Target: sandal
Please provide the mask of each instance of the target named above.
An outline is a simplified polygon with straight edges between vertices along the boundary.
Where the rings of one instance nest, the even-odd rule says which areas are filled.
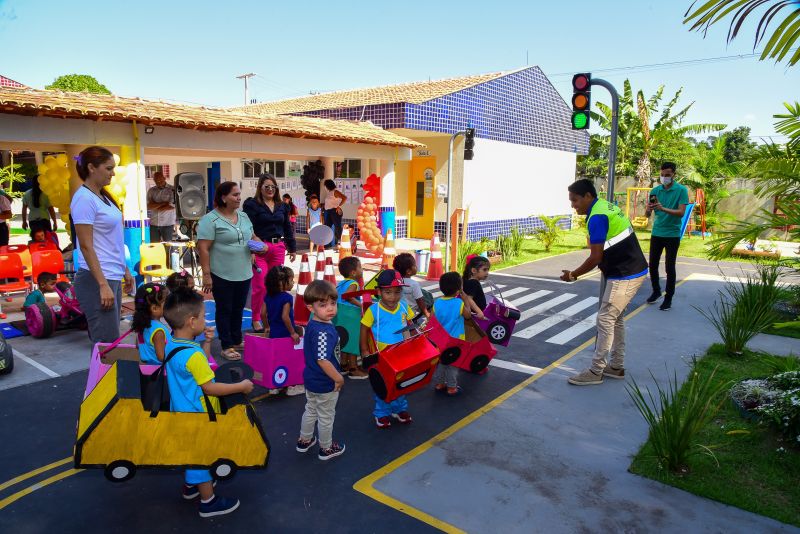
[[[231,347],[222,351],[222,357],[230,361],[237,361],[241,360],[241,354],[233,348]]]

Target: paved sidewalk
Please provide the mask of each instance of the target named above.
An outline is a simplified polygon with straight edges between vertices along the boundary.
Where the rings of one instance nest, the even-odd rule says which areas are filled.
[[[428,448],[423,447],[396,462],[386,476],[375,480],[374,489],[415,509],[408,513],[428,516],[429,521],[446,530],[463,530],[469,532],[680,532],[800,532],[796,528],[735,508],[731,507],[628,473],[627,467],[647,436],[647,427],[628,396],[624,381],[608,380],[601,386],[579,387],[567,385],[566,376],[589,365],[593,347],[587,347],[557,368],[533,381],[492,410]],[[671,312],[660,312],[656,306],[648,306],[628,321],[628,375],[644,386],[651,383],[650,370],[663,385],[675,370],[682,381],[688,373],[688,358],[703,355],[707,347],[718,340],[716,333],[692,306],[708,305],[723,283],[706,277],[701,280],[690,280],[678,288]],[[786,338],[782,341],[787,347],[794,341]],[[768,339],[773,347],[782,340]]]

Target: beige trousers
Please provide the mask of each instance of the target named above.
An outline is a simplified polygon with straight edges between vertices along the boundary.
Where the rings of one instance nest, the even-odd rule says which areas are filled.
[[[317,393],[306,391],[307,402],[305,407],[305,411],[302,418],[300,436],[304,441],[313,438],[315,423],[318,429],[319,444],[322,449],[330,448],[332,443],[332,433],[335,416],[336,406],[339,395],[339,392]]]
[[[615,368],[624,368],[625,340],[624,311],[647,277],[641,276],[635,279],[625,280],[608,280],[601,301],[601,305],[597,317],[597,338],[595,352],[591,368],[596,374],[601,374],[607,363],[607,354],[611,352],[610,365]]]

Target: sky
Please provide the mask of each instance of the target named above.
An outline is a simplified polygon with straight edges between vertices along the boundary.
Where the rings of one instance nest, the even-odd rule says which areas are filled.
[[[165,1],[107,2],[84,1],[0,0],[0,74],[40,89],[64,73],[92,74],[115,94],[217,106],[234,106],[244,104],[244,84],[235,76],[252,72],[249,97],[264,101],[305,95],[312,91],[332,91],[510,70],[538,64],[567,101],[571,96],[571,74],[577,72],[593,72],[621,89],[626,77],[648,97],[663,83],[668,98],[683,87],[681,104],[694,103],[686,123],[719,123],[750,127],[755,138],[774,136],[773,114],[783,112],[783,101],[800,100],[797,89],[800,68],[749,57],[695,64],[602,71],[609,69],[752,54],[755,20],[746,24],[739,39],[726,45],[727,23],[711,29],[705,38],[681,22],[692,0],[574,0],[567,2],[438,0],[394,2],[358,1]],[[611,102],[599,87],[593,91],[593,101]]]

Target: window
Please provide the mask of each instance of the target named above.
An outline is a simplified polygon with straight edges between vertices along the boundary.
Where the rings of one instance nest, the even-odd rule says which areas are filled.
[[[243,161],[243,178],[257,178],[263,173],[269,173],[278,178],[286,178],[286,162],[282,160],[281,161],[265,160],[249,160],[247,161]]]
[[[170,178],[169,171],[169,165],[155,164],[151,164],[149,165],[144,165],[146,179],[151,180],[156,172],[162,172],[167,180]]]
[[[345,159],[347,160],[334,162],[334,179],[341,178],[361,178],[361,159]]]

